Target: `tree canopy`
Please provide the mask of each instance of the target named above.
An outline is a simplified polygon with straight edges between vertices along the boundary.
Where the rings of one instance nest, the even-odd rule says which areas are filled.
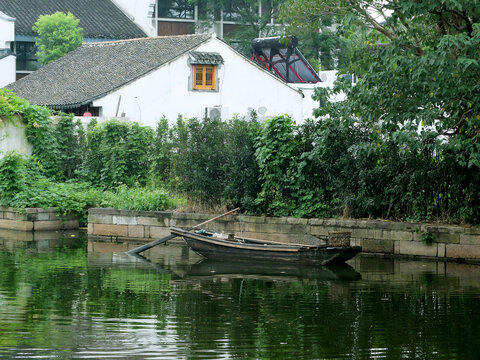
[[[61,57],[80,46],[83,40],[82,32],[84,30],[78,26],[80,21],[71,13],[66,14],[61,12],[57,12],[51,15],[41,15],[33,27],[33,29],[38,35],[36,38],[36,44],[38,48],[37,56],[40,63],[44,65]]]
[[[480,198],[480,104],[478,100],[480,92],[480,9],[477,1],[446,0],[434,2],[420,2],[412,0],[370,1],[344,1],[316,0],[309,2],[302,0],[291,0],[288,6],[293,17],[292,26],[316,26],[310,22],[305,25],[303,16],[314,16],[322,12],[329,12],[337,17],[340,30],[347,34],[353,24],[367,30],[365,41],[356,48],[351,65],[347,70],[359,76],[358,84],[352,88],[339,82],[333,92],[343,91],[347,92],[347,100],[340,104],[330,104],[318,110],[318,116],[329,116],[337,121],[353,121],[369,128],[371,132],[370,138],[377,146],[373,153],[389,152],[394,145],[398,155],[409,153],[422,157],[425,171],[438,171],[438,194],[450,183],[448,177],[455,176],[455,190],[442,198],[432,196],[428,201],[448,207],[451,202],[463,202],[472,212],[469,216],[478,220],[480,213],[477,205]],[[430,175],[419,170],[404,181],[411,181],[415,175],[417,188],[421,188],[422,179],[431,179]],[[319,91],[317,95],[325,100],[329,97],[328,91]],[[394,166],[382,162],[381,166]],[[397,177],[405,175],[397,172]]]

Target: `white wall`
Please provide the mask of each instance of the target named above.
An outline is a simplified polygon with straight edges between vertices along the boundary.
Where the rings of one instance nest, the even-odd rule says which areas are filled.
[[[155,28],[152,23],[152,19],[148,12],[153,10],[153,5],[155,4],[155,0],[111,0],[121,9],[141,28],[146,32],[148,36],[157,36]]]
[[[14,82],[16,79],[16,59],[14,55],[10,55],[2,59],[0,59],[0,88],[1,88],[9,84]]]
[[[6,152],[11,150],[15,150],[25,155],[32,155],[32,147],[26,139],[25,132],[25,126],[17,120],[15,124],[13,124],[9,121],[3,120],[5,119],[0,119],[2,121],[0,125],[0,158],[2,158]]]
[[[333,80],[331,81],[321,82],[313,84],[309,83],[300,84],[302,83],[293,84],[291,85],[302,91],[305,96],[303,100],[303,111],[302,115],[303,119],[312,118],[314,109],[318,108],[320,104],[318,100],[313,100],[312,97],[316,88],[333,88],[334,82]],[[346,99],[346,95],[342,92],[329,98],[330,102],[335,102],[342,101]]]
[[[224,60],[217,73],[217,92],[207,91],[192,91],[188,89],[191,83],[191,69],[188,63],[188,54],[187,54],[122,88],[94,102],[93,106],[101,106],[103,110],[101,116],[106,117],[115,116],[119,99],[121,95],[118,117],[123,114],[128,117],[145,125],[155,126],[163,114],[173,123],[179,114],[188,117],[204,117],[206,107],[220,107],[222,112],[222,118],[229,119],[235,115],[244,116],[248,115],[249,108],[257,110],[262,107],[266,108],[265,117],[288,114],[298,123],[302,121],[303,109],[303,94],[289,86],[240,55],[220,40],[213,38],[197,48],[196,51],[219,52]]]
[[[15,19],[8,16],[0,11],[0,50],[6,49],[10,50],[10,45],[14,40],[14,33]],[[15,56],[11,55],[0,59],[0,88],[1,88],[15,81],[16,64],[15,60]]]
[[[15,34],[14,31],[15,19],[7,15],[0,11],[0,49],[10,48],[10,42],[13,42]]]

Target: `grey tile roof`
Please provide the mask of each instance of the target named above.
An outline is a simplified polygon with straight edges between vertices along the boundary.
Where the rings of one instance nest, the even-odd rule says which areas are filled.
[[[12,55],[12,53],[10,49],[0,49],[0,60],[10,55]]]
[[[203,64],[208,65],[206,64],[217,65],[223,63],[224,61],[222,57],[219,53],[209,52],[190,52],[190,62],[193,64]]]
[[[57,60],[45,66],[12,84],[6,86],[20,96],[37,105],[45,105],[55,109],[65,109],[87,104],[152,71],[183,54],[193,50],[212,37],[207,34],[200,34],[127,40],[90,44],[86,44]]]
[[[38,19],[40,15],[45,15],[52,14],[58,11],[70,12],[80,19],[80,25],[84,30],[84,37],[87,38],[123,39],[145,37],[145,32],[139,27],[121,10],[110,0],[0,0],[0,10],[10,16],[16,19],[15,29],[15,33],[19,35],[34,36],[35,34],[32,29],[33,25]]]

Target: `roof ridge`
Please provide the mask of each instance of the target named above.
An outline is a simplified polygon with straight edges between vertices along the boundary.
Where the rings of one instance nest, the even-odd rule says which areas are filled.
[[[163,36],[147,37],[142,37],[129,39],[125,39],[109,41],[101,41],[95,42],[83,43],[83,46],[93,46],[112,45],[122,43],[132,42],[137,41],[141,41],[154,40],[166,38],[184,38],[191,37],[210,36],[210,34],[206,33],[202,33],[198,34],[194,34],[174,35]]]

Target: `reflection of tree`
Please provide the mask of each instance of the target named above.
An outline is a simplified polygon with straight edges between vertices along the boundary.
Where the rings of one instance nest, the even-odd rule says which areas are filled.
[[[170,275],[158,273],[152,269],[135,270],[127,269],[89,268],[85,248],[80,248],[45,254],[32,254],[22,249],[14,253],[0,252],[0,304],[0,346],[22,346],[18,332],[36,334],[26,345],[38,348],[53,347],[57,344],[65,345],[76,341],[76,326],[85,327],[85,318],[96,317],[136,317],[151,314],[152,309],[162,309],[164,301],[168,300],[170,288]],[[158,322],[166,324],[162,311],[157,311]],[[4,321],[13,317],[15,321]]]
[[[214,345],[217,352],[226,352],[235,358],[291,358],[301,356],[312,358],[336,358],[342,355],[362,359],[372,358],[369,349],[384,349],[388,358],[400,358],[405,355],[424,358],[436,351],[447,359],[455,356],[454,352],[462,349],[473,355],[476,332],[480,331],[479,315],[473,313],[476,306],[474,299],[460,295],[451,297],[448,291],[438,291],[431,287],[412,289],[411,284],[398,288],[379,285],[363,288],[355,283],[321,282],[304,283],[255,280],[231,279],[227,282],[202,281],[197,284],[186,284],[175,292],[175,309],[179,335],[184,343],[189,344],[191,353],[197,354]],[[461,314],[449,311],[452,306],[459,309],[470,309]],[[460,332],[473,335],[462,336]]]
[[[319,280],[311,278],[291,281],[262,279],[237,275],[173,281],[169,275],[147,268],[89,266],[85,249],[62,249],[50,254],[33,254],[24,250],[14,253],[0,252],[0,349],[20,347],[64,349],[65,353],[90,346],[121,346],[123,341],[129,343],[147,341],[142,337],[148,329],[148,340],[159,347],[170,339],[183,358],[222,357],[247,359],[264,358],[340,358],[371,359],[375,348],[387,358],[475,358],[480,319],[477,309],[479,290],[461,287],[457,278],[425,274],[397,275],[394,279],[375,274],[360,281]]]

